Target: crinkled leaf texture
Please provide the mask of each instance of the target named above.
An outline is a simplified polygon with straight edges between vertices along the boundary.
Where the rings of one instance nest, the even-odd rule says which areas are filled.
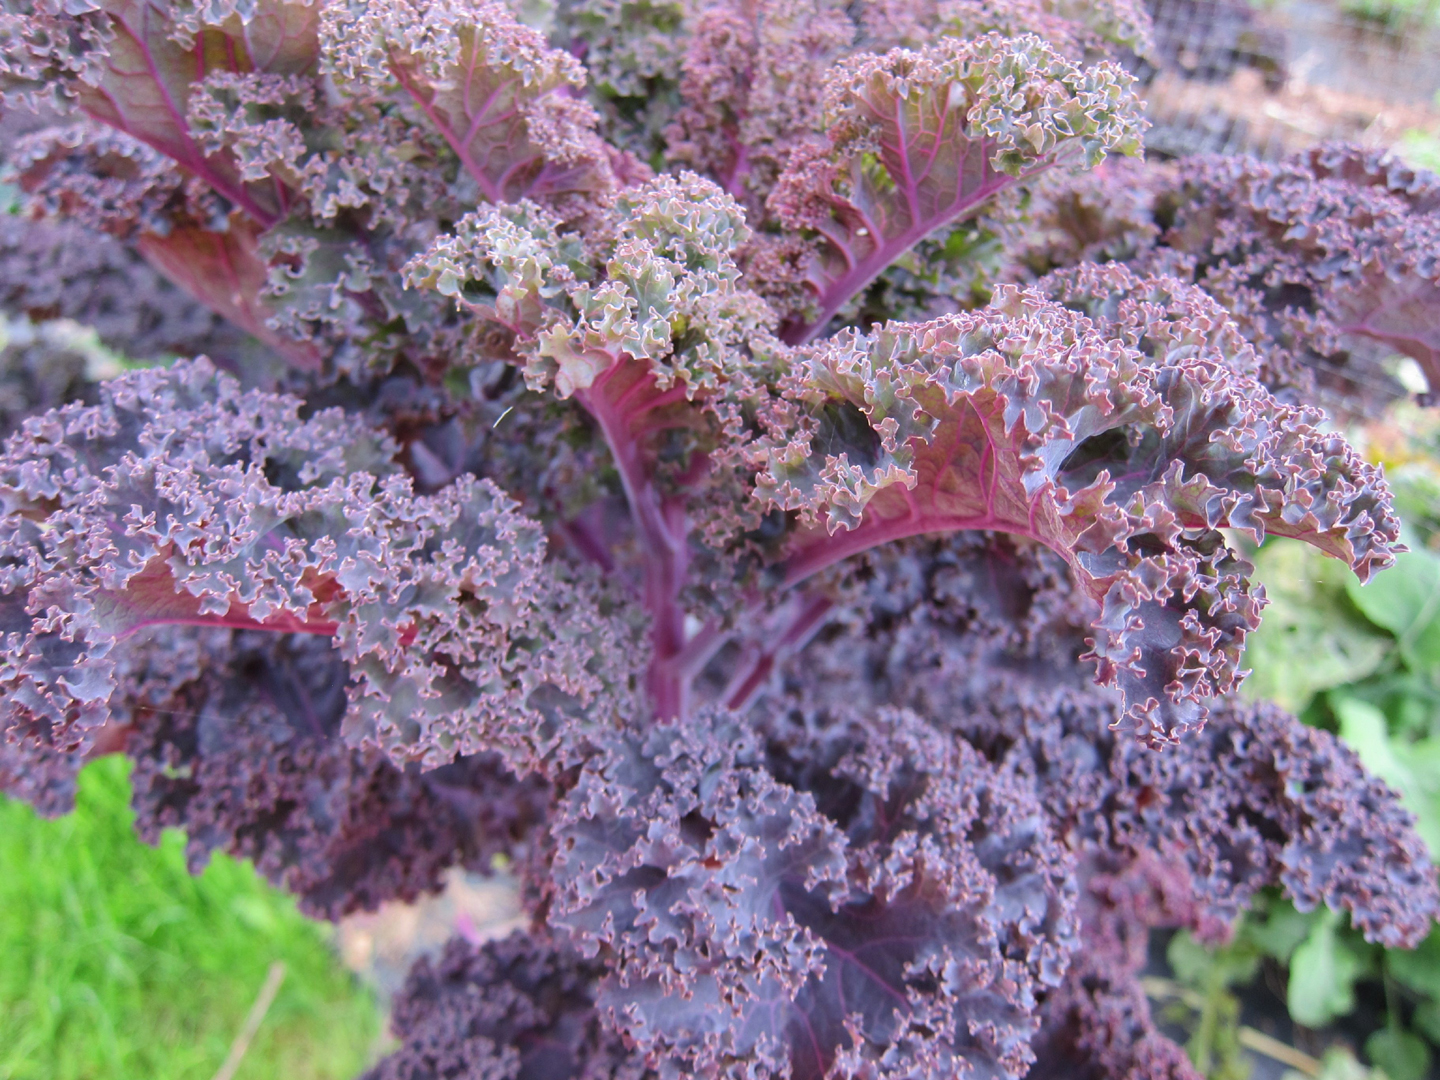
[[[1157,197],[1171,221],[1153,262],[1193,270],[1196,281],[1214,294],[1243,321],[1250,337],[1264,348],[1276,380],[1307,391],[1326,376],[1326,359],[1367,340],[1416,359],[1434,390],[1440,387],[1440,334],[1433,316],[1440,290],[1440,180],[1377,151],[1339,144],[1320,146],[1274,165],[1241,158],[1201,160],[1185,170]],[[1360,405],[1375,393],[1360,382],[1352,394]]]
[[[250,356],[245,335],[168,283],[122,242],[101,237],[78,222],[35,222],[16,215],[0,218],[0,302],[8,313],[22,315],[36,323],[58,319],[93,329],[102,345],[132,359],[147,360],[206,352],[222,364]],[[70,398],[24,394],[18,409],[0,422],[7,436],[22,416],[64,403]],[[12,334],[12,347],[20,345]]]
[[[34,97],[40,84],[52,94],[65,95],[98,124],[42,133],[42,144],[16,156],[23,184],[42,205],[93,221],[103,217],[110,232],[136,235],[136,248],[171,282],[271,347],[296,368],[317,370],[323,357],[310,343],[296,341],[271,327],[273,312],[262,291],[269,270],[258,249],[258,235],[287,217],[295,201],[292,171],[276,176],[245,157],[294,159],[304,150],[303,138],[288,120],[276,116],[250,130],[248,149],[207,138],[193,111],[211,86],[244,87],[302,83],[317,74],[319,5],[289,0],[209,4],[199,8],[142,0],[68,4],[39,0],[3,16],[14,31],[5,38],[3,91]]]
[[[1044,39],[1063,55],[1073,57],[1112,56],[1121,48],[1147,57],[1154,52],[1153,27],[1143,4],[1133,0],[867,0],[862,7],[862,21],[867,37],[878,49],[894,44],[912,45],[937,34],[971,38],[994,30],[1011,37],[1030,32]]]
[[[93,118],[152,147],[211,188],[262,227],[274,224],[285,212],[285,193],[264,177],[246,176],[234,153],[206,148],[189,125],[188,109],[192,94],[212,75],[304,76],[314,69],[319,53],[317,32],[321,5],[295,0],[257,0],[245,4],[228,0],[199,6],[173,5],[155,0],[103,0],[66,3],[55,0],[23,1],[5,17],[3,89],[11,93],[65,93]]]
[[[1035,1077],[1081,1080],[1108,1077],[1153,1080],[1202,1080],[1183,1048],[1160,1033],[1151,1017],[1147,996],[1137,978],[1109,963],[1082,954],[1075,959],[1064,983],[1047,1001],[1045,1026],[1035,1040],[1036,1061],[1031,1074]]]
[[[1412,947],[1430,933],[1440,909],[1434,868],[1408,814],[1392,791],[1365,773],[1356,755],[1328,733],[1307,727],[1276,708],[1229,702],[1214,711],[1204,732],[1159,755],[1129,741],[1097,737],[1100,717],[1085,709],[1076,711],[1039,699],[1031,716],[1031,737],[1009,753],[1035,763],[1045,804],[1058,819],[1073,822],[1082,848],[1083,951],[1060,993],[1047,1001],[1045,1029],[1035,1043],[1039,1067],[1077,1069],[1077,1075],[1194,1077],[1182,1052],[1154,1029],[1140,984],[1150,927],[1179,925],[1220,941],[1261,887],[1280,886],[1302,911],[1321,905],[1348,912],[1353,925],[1369,939],[1393,947]]]
[[[830,732],[769,761],[743,729],[722,714],[629,740],[589,765],[565,803],[555,829],[556,916],[586,953],[607,962],[598,1002],[611,1021],[656,1058],[663,1074],[780,1075],[818,1080],[835,1068],[845,1075],[1019,1077],[1027,1068],[1038,991],[1058,983],[1075,940],[1067,854],[1052,837],[1025,781],[992,769],[966,745],[944,738],[911,714],[894,712]]]
[[[542,208],[529,201],[478,211],[458,222],[454,234],[441,237],[405,268],[409,284],[451,296],[462,310],[515,335],[514,349],[532,389],[552,387],[562,399],[579,393],[596,414],[607,412],[607,391],[596,386],[610,377],[638,381],[624,403],[608,405],[641,421],[645,412],[664,406],[657,394],[684,401],[726,389],[743,376],[748,339],[762,334],[774,317],[762,300],[744,288],[734,252],[751,236],[741,206],[714,184],[689,172],[636,184],[617,197],[607,242],[597,253]],[[611,447],[627,438],[617,432]]]
[[[866,554],[862,587],[836,615],[840,624],[789,665],[780,686],[757,702],[771,738],[784,741],[841,719],[899,706],[913,710],[961,736],[991,760],[1036,779],[1042,805],[1084,857],[1124,867],[1146,863],[1166,868],[1190,914],[1183,917],[1207,932],[1230,922],[1261,888],[1282,886],[1299,906],[1343,908],[1368,936],[1391,944],[1417,941],[1440,908],[1433,865],[1398,796],[1365,772],[1358,757],[1330,734],[1309,727],[1277,708],[1229,699],[1218,701],[1206,728],[1157,753],[1110,728],[1119,708],[1118,693],[1092,685],[1075,655],[1088,612],[1058,557],[1040,546],[1000,535],[957,534],[906,541]]]
[[[16,0],[0,18],[0,81],[11,94],[67,97],[62,123],[8,155],[36,209],[128,244],[249,336],[217,358],[131,374],[21,423],[0,457],[0,785],[59,813],[85,757],[121,749],[133,759],[140,831],[184,827],[193,866],[218,849],[246,856],[324,917],[432,888],[448,865],[481,872],[499,854],[522,872],[533,932],[498,943],[458,942],[416,970],[394,1011],[401,1047],[372,1074],[384,1080],[703,1077],[1193,1077],[1155,1026],[1136,980],[1154,926],[1217,935],[1261,887],[1345,911],[1373,941],[1412,943],[1437,911],[1434,872],[1400,803],[1332,738],[1278,712],[1227,701],[1263,599],[1222,530],[1301,537],[1366,576],[1391,561],[1398,533],[1381,476],[1322,428],[1296,364],[1337,357],[1365,335],[1379,349],[1432,338],[1434,182],[1347,150],[1278,165],[1208,164],[1187,175],[1100,159],[1138,151],[1138,104],[1109,47],[1146,38],[1138,5],[1057,0],[759,0],[719,4],[578,0],[553,13],[554,44],[502,2],[458,0]],[[19,301],[35,319],[95,310],[46,281]],[[1030,289],[1002,288],[989,308],[935,318],[982,302],[1005,263]],[[1067,187],[1071,167],[1113,170]],[[830,324],[875,320],[820,342]]]
[[[610,148],[593,133],[597,116],[589,104],[572,93],[585,85],[584,69],[570,54],[549,47],[543,35],[520,24],[505,5],[498,3],[418,2],[414,0],[355,0],[324,5],[321,16],[327,70],[349,82],[402,92],[449,145],[486,202],[499,202],[521,196],[599,200],[615,186]]]
[[[1302,911],[1324,904],[1349,913],[1351,923],[1369,939],[1393,947],[1412,947],[1427,934],[1440,911],[1434,871],[1410,814],[1384,783],[1367,773],[1357,755],[1331,734],[1305,725],[1273,706],[1228,702],[1194,746],[1184,745],[1173,763],[1135,755],[1125,778],[1127,810],[1115,812],[1112,827],[1122,840],[1131,829],[1143,830],[1158,851],[1179,850],[1201,838],[1205,844],[1190,859],[1192,886],[1200,900],[1228,922],[1263,886],[1279,883]],[[1145,791],[1164,795],[1158,804],[1144,807]]]
[[[394,1003],[391,1025],[402,1046],[365,1075],[364,1080],[650,1080],[656,1075],[621,1037],[605,1029],[594,1007],[594,982],[601,969],[561,943],[517,933],[507,938],[478,945],[458,937],[451,940],[437,961],[426,957],[416,963]]]
[[[752,362],[752,345],[768,341],[773,314],[761,298],[743,288],[733,251],[749,236],[740,206],[711,182],[684,172],[635,185],[617,196],[606,243],[587,246],[544,210],[529,201],[470,214],[406,268],[410,284],[454,297],[460,310],[510,336],[509,348],[532,389],[552,387],[560,398],[575,398],[593,419],[610,450],[642,549],[645,606],[651,617],[652,664],[647,681],[654,709],[662,717],[679,715],[684,694],[669,664],[686,645],[685,613],[678,599],[689,575],[688,496],[704,489],[711,472],[709,453],[741,424],[736,403],[753,393],[758,365]]]
[[[396,759],[440,765],[459,754],[507,748],[524,770],[555,747],[566,717],[627,684],[626,623],[602,612],[593,589],[566,580],[545,558],[545,537],[492,483],[466,476],[431,496],[416,495],[395,468],[390,440],[334,409],[299,420],[300,400],[241,388],[203,360],[124,376],[105,385],[98,407],[73,406],[29,420],[0,457],[0,494],[6,510],[0,548],[6,627],[5,726],[64,749],[79,746],[102,720],[115,680],[110,652],[116,641],[156,623],[190,623],[316,633],[334,637],[356,680],[344,725],[347,739],[382,747]]]
[[[1222,935],[1260,888],[1282,888],[1303,908],[1322,903],[1343,911],[1373,940],[1405,946],[1427,934],[1440,907],[1433,864],[1396,794],[1365,774],[1357,757],[1334,738],[1275,709],[1227,700],[1218,703],[1204,729],[1157,753],[1109,727],[1120,709],[1117,692],[1093,686],[1076,657],[1089,612],[1062,561],[1039,544],[999,534],[962,533],[908,540],[866,552],[830,628],[785,667],[780,685],[759,697],[754,712],[775,757],[793,742],[795,760],[829,761],[812,751],[813,734],[899,706],[918,711],[1008,772],[1033,778],[1046,817],[1074,854],[1082,943],[1060,988],[1046,995],[1040,1014],[1034,1075],[1193,1077],[1182,1051],[1154,1028],[1140,983],[1151,928],[1184,926],[1211,938]]]
[[[474,872],[488,872],[495,856],[513,859],[549,805],[549,789],[539,777],[516,779],[491,755],[477,755],[422,773],[415,766],[397,767],[377,748],[351,749],[338,736],[347,705],[348,667],[328,641],[315,635],[209,630],[197,634],[176,628],[153,634],[123,665],[128,692],[110,704],[128,756],[136,763],[131,775],[137,833],[153,843],[168,826],[185,830],[187,861],[197,873],[215,849],[252,860],[261,874],[295,894],[304,912],[328,919],[439,888],[443,870],[457,863]]]
[[[1057,819],[1072,823],[1072,841],[1091,851],[1102,866],[1141,869],[1148,863],[1166,866],[1183,898],[1183,921],[1209,935],[1221,935],[1261,889],[1280,886],[1302,911],[1324,904],[1349,913],[1353,926],[1387,946],[1410,947],[1425,936],[1440,910],[1434,869],[1411,815],[1392,790],[1365,772],[1358,757],[1332,734],[1309,727],[1276,707],[1224,699],[1213,711],[1205,730],[1158,754],[1111,734],[1104,725],[1110,710],[1086,694],[1066,693],[999,694],[989,713],[977,712],[970,736],[989,748],[1003,745],[1006,764],[1036,775],[1044,804]]]
[[[498,3],[304,2],[288,0],[190,5],[148,0],[66,5],[40,0],[9,16],[0,89],[32,98],[44,86],[105,128],[104,136],[32,160],[23,176],[37,202],[53,209],[59,193],[106,202],[107,228],[134,230],[136,245],[169,279],[268,344],[293,367],[356,372],[406,359],[424,362],[449,350],[442,309],[403,296],[396,272],[418,249],[477,204],[529,196],[553,207],[571,222],[598,216],[622,182],[647,175],[646,168],[597,137],[595,111],[581,96],[583,67]]]
[[[259,248],[260,221],[232,209],[210,186],[176,168],[174,161],[150,146],[122,132],[87,123],[45,130],[22,141],[13,154],[13,167],[32,204],[132,242],[135,250],[172,283],[303,370],[317,370],[321,359],[312,345],[293,340],[270,327],[274,313],[264,293],[269,270]]]
[[[1146,742],[1163,743],[1203,721],[1202,699],[1236,686],[1245,634],[1257,626],[1261,600],[1247,564],[1228,548],[1220,528],[1301,538],[1349,564],[1362,579],[1392,561],[1399,533],[1379,471],[1362,461],[1341,438],[1317,429],[1321,414],[1285,407],[1235,367],[1233,336],[1212,304],[1203,309],[1217,334],[1167,318],[1155,332],[1125,331],[1094,322],[1034,292],[1005,288],[988,309],[917,324],[890,324],[867,335],[848,331],[802,354],[782,380],[784,399],[774,409],[769,446],[755,484],[763,504],[798,514],[779,573],[790,584],[873,544],[927,532],[995,528],[1044,542],[1067,560],[1082,591],[1099,606],[1090,641],[1101,682],[1123,690],[1127,718]]]
[[[1061,266],[1086,272],[1082,260],[1127,262],[1132,270],[1170,275],[1198,285],[1226,309],[1256,352],[1259,379],[1281,399],[1322,405],[1338,416],[1375,416],[1404,392],[1385,363],[1396,352],[1413,357],[1432,382],[1440,377],[1433,314],[1437,285],[1437,217],[1440,213],[1440,181],[1386,154],[1348,144],[1325,144],[1273,164],[1240,157],[1205,157],[1159,166],[1111,159],[1093,172],[1072,177],[1053,175],[1037,188],[1028,218],[1017,218],[1006,231],[1012,274],[1042,273]]]
[[[1109,152],[1136,153],[1140,128],[1128,75],[1107,62],[1081,69],[1031,34],[1009,39],[994,33],[974,40],[946,38],[919,51],[895,50],[880,57],[861,54],[839,66],[829,80],[825,109],[830,144],[795,151],[767,204],[789,230],[808,230],[817,240],[803,271],[811,309],[792,316],[781,333],[792,344],[812,340],[846,302],[925,236],[973,211],[1014,182],[1063,161],[1095,166]]]

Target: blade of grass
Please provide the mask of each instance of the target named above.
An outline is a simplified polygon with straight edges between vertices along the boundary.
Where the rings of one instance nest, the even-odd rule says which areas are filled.
[[[286,971],[284,963],[276,960],[270,966],[264,983],[245,1020],[243,1027],[232,1044],[226,1059],[212,1080],[232,1080],[234,1075],[284,981]]]

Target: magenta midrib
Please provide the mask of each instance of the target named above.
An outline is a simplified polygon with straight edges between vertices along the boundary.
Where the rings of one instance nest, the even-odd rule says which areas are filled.
[[[933,232],[962,219],[1000,191],[1013,184],[1033,177],[1054,165],[1053,157],[1016,176],[993,172],[982,148],[980,184],[967,195],[961,187],[955,200],[940,214],[911,226],[901,234],[876,246],[869,256],[855,260],[846,246],[820,230],[851,269],[823,289],[820,297],[821,311],[814,321],[783,330],[781,337],[790,345],[808,344],[822,332],[837,312],[855,295],[869,284],[893,262]],[[915,214],[917,199],[907,188],[905,198],[911,210],[911,220],[918,220]],[[959,184],[964,185],[964,169],[959,172]]]
[[[267,229],[276,224],[277,217],[260,207],[243,187],[232,183],[216,172],[190,136],[187,122],[161,74],[146,40],[122,16],[112,15],[113,21],[134,43],[143,59],[151,81],[158,91],[165,108],[178,133],[178,143],[168,145],[161,140],[122,128],[129,134],[169,157],[204,181]],[[101,92],[111,104],[116,116],[124,123],[125,111],[110,90],[101,88]],[[148,22],[150,10],[147,5],[143,18]]]

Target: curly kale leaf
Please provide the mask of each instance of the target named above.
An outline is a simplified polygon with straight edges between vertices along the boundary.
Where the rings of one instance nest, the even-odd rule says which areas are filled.
[[[868,335],[847,332],[807,352],[785,379],[755,485],[761,503],[796,515],[777,573],[788,584],[876,544],[927,532],[990,528],[1036,539],[1066,558],[1081,588],[1097,605],[1090,642],[1101,682],[1124,691],[1128,718],[1146,741],[1165,742],[1203,720],[1202,699],[1237,686],[1244,636],[1257,625],[1262,599],[1247,563],[1228,548],[1221,528],[1300,538],[1349,564],[1362,579],[1393,561],[1399,530],[1379,471],[1363,462],[1341,438],[1316,428],[1321,415],[1283,406],[1234,366],[1234,335],[1187,323],[1184,310],[1133,337],[1135,344],[1036,293],[1003,289],[990,308],[918,324],[889,324]]]
[[[822,1078],[834,1069],[885,1076],[950,1076],[970,1068],[994,1077],[1021,1077],[1028,1066],[1038,990],[1058,983],[1075,938],[1066,858],[1024,782],[989,768],[970,748],[939,735],[912,714],[890,712],[766,759],[734,723],[722,715],[625,742],[589,766],[563,808],[556,833],[557,919],[586,951],[609,964],[598,1001],[613,1023],[659,1059],[704,1072]]]
[[[625,685],[624,622],[602,612],[593,592],[546,563],[543,532],[492,484],[466,475],[432,495],[414,495],[409,478],[395,471],[393,442],[335,409],[299,420],[300,400],[241,388],[201,360],[106,383],[98,407],[73,406],[28,420],[0,458],[0,589],[20,603],[6,635],[13,653],[30,659],[7,667],[6,727],[44,721],[57,745],[75,745],[96,724],[115,685],[110,649],[116,641],[154,624],[181,623],[316,633],[335,638],[357,681],[344,731],[350,740],[381,746],[396,758],[440,765],[460,754],[510,745],[523,769],[559,745],[572,713],[609,685]]]
[[[792,344],[813,340],[848,301],[894,261],[928,235],[970,213],[1014,183],[1058,164],[1095,166],[1110,152],[1137,153],[1141,126],[1128,76],[1109,62],[1082,69],[1030,34],[1009,40],[994,34],[972,40],[944,39],[919,51],[895,50],[883,56],[858,56],[840,65],[829,79],[826,102],[829,146],[812,145],[793,154],[768,203],[787,230],[804,230],[815,237],[813,253],[801,268],[810,303],[786,322],[781,335]]]

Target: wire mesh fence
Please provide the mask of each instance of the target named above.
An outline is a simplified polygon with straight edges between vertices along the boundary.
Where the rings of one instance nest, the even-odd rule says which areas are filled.
[[[1145,88],[1153,128],[1146,140],[1150,153],[1170,158],[1197,153],[1250,153],[1271,160],[1324,140],[1343,139],[1381,147],[1440,137],[1440,0],[1283,0],[1269,4],[1232,0],[1149,0],[1156,31],[1156,55],[1134,63]]]

